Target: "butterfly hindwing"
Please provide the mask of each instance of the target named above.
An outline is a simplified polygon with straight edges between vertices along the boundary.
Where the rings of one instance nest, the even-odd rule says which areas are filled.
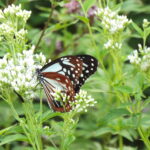
[[[54,98],[52,94],[53,93],[54,93],[57,88],[58,91],[58,89],[63,93],[64,93],[68,96],[70,101],[74,99],[74,95],[75,95],[73,87],[71,83],[70,79],[62,75],[55,72],[43,72],[42,74],[43,80],[42,78],[41,82],[44,88],[44,90],[48,99],[48,103],[53,110],[61,112],[68,111],[71,109],[71,108],[68,102],[66,103],[62,102],[64,101],[59,101],[55,99]]]

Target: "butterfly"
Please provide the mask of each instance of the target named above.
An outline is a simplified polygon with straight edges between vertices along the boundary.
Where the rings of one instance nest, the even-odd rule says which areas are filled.
[[[51,108],[55,111],[62,112],[68,112],[72,109],[69,102],[74,101],[75,94],[79,92],[81,86],[84,84],[85,80],[97,70],[98,63],[97,59],[92,56],[88,55],[83,55],[71,56],[72,55],[68,56],[61,57],[49,63],[48,63],[41,68],[36,70],[38,79],[42,85],[44,89],[45,93],[47,97],[47,101],[50,107]],[[52,93],[54,93],[56,89],[59,89],[61,92],[66,94],[69,98],[68,102],[61,102],[55,99]]]

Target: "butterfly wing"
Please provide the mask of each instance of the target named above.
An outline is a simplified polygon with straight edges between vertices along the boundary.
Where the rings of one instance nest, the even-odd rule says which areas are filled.
[[[78,77],[78,82],[76,83],[74,88],[75,90],[75,92],[79,92],[80,88],[84,83],[87,78],[96,72],[98,66],[98,62],[97,59],[89,55],[79,55],[76,57],[82,61],[82,74],[81,72],[79,79]]]
[[[49,63],[43,67],[40,71],[43,72],[56,72],[65,76],[69,78],[72,83],[73,87],[76,93],[77,92],[78,92],[80,88],[84,83],[86,79],[96,71],[98,65],[98,61],[93,57],[89,55],[78,55],[76,56],[65,56],[57,59]]]
[[[52,107],[53,110],[56,111],[62,112],[66,112],[70,111],[71,107],[69,104],[69,102],[64,103],[62,99],[62,101],[55,100],[52,93],[54,93],[56,89],[58,89],[63,93],[64,93],[69,97],[69,101],[75,100],[74,99],[74,97],[75,95],[73,87],[69,78],[65,76],[55,72],[49,72],[51,73],[45,72],[43,72],[42,75],[41,82],[43,86],[43,87],[48,99],[47,98],[49,106]]]
[[[77,82],[79,77],[82,72],[82,61],[75,56],[65,56],[60,58],[59,58],[45,65],[40,71],[43,72],[56,72],[63,75],[68,77],[71,81],[74,86]]]

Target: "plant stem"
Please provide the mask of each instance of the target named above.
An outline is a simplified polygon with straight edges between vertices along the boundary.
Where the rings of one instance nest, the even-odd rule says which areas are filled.
[[[119,135],[119,149],[122,150],[123,150],[123,139],[121,135]]]
[[[88,28],[90,36],[92,40],[92,44],[96,51],[96,56],[97,56],[102,68],[105,72],[106,74],[107,72],[103,63],[103,59],[102,61],[99,54],[99,49],[98,49],[94,39],[93,36],[92,30],[90,25],[89,20],[86,24]],[[81,0],[79,0],[79,2],[81,6],[85,17],[88,18],[87,14],[85,10]]]
[[[52,3],[51,6],[52,4],[51,9],[47,22],[46,22],[42,32],[37,43],[35,47],[34,52],[36,51],[43,37],[48,26],[50,21],[51,21],[53,13],[55,7]]]
[[[150,142],[142,128],[143,127],[139,127],[138,130],[139,133],[142,139],[145,144],[145,145],[148,149],[149,150],[150,150]]]

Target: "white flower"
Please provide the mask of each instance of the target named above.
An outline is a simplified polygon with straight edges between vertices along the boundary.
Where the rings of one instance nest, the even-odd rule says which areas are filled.
[[[150,68],[150,47],[145,47],[144,50],[140,44],[138,45],[139,49],[139,53],[138,50],[134,50],[128,57],[129,60],[131,64],[135,64],[139,66],[142,71],[148,71]]]
[[[30,16],[31,15],[31,11],[22,10],[21,7],[21,5],[16,6],[13,4],[11,5],[9,5],[7,9],[6,7],[3,11],[3,15],[1,12],[0,15],[1,13],[3,17],[9,18],[11,15],[11,17],[14,16],[21,18],[24,20],[25,23]]]
[[[19,30],[18,33],[17,31],[15,35],[18,39],[23,40],[25,37],[27,33],[27,30],[23,29]]]
[[[41,55],[35,54],[33,54],[33,50],[31,49],[29,50],[24,50],[23,53],[17,53],[16,57],[14,58],[10,57],[10,55],[9,53],[5,55],[1,60],[0,58],[0,72],[1,70],[0,77],[0,85],[1,87],[5,87],[5,85],[10,86],[17,92],[24,96],[29,97],[27,98],[31,98],[34,96],[33,93],[34,89],[35,91],[35,87],[37,84],[37,79],[35,75],[35,73],[38,65],[38,67],[42,67],[45,63],[44,55],[40,54]],[[37,60],[38,58],[38,62]],[[39,61],[40,60],[42,61]]]
[[[122,45],[121,43],[117,43],[116,41],[116,43],[111,39],[109,40],[108,41],[108,42],[104,44],[104,47],[107,49],[113,49],[115,50],[118,49],[116,50],[121,49]]]
[[[143,28],[144,28],[148,27],[150,23],[147,19],[143,19]]]
[[[31,14],[31,11],[21,10],[15,14],[17,15],[16,16],[20,17],[21,19],[22,17],[25,23],[30,16]]]
[[[71,107],[72,107],[71,111],[78,112],[87,112],[87,108],[89,107],[93,107],[97,102],[90,96],[88,96],[86,91],[80,90],[80,92],[75,95],[74,100],[75,101],[70,101],[70,97],[69,97],[64,93],[62,93],[60,89],[55,89],[55,92],[54,93],[50,93],[54,96],[54,99],[59,101],[60,102],[62,106],[66,104],[68,101]]]
[[[5,23],[1,23],[3,24],[0,24],[0,35],[3,35],[1,34],[6,35],[14,33],[14,29],[12,27]]]
[[[101,8],[97,9],[95,13],[96,13],[96,15],[100,17],[102,25],[103,25],[103,29],[104,28],[109,32],[112,34],[116,34],[116,33],[124,30],[124,29],[131,21],[127,19],[127,17],[122,15],[118,15],[116,11],[113,11],[107,7],[105,8]]]
[[[9,41],[11,39],[15,37],[16,41],[19,42],[21,41],[19,40],[24,40],[27,33],[27,30],[24,29],[25,25],[25,24],[27,20],[30,16],[31,15],[31,11],[22,10],[21,7],[21,5],[17,6],[16,6],[12,4],[12,5],[9,6],[3,10],[0,10],[0,40],[4,39]]]

